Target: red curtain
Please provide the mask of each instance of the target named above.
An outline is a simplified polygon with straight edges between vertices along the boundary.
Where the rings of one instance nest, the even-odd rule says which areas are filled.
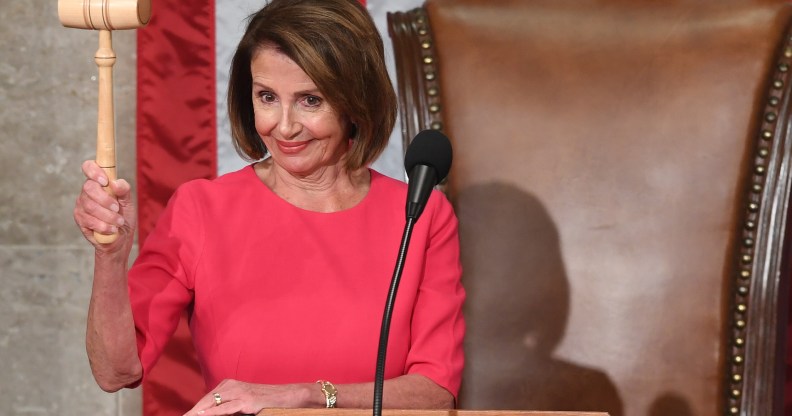
[[[146,27],[138,31],[137,160],[137,190],[139,213],[139,245],[142,246],[169,198],[179,185],[192,179],[216,177],[216,138],[214,20],[214,0],[158,0],[153,3],[152,19]],[[143,415],[181,415],[192,407],[204,393],[204,383],[199,370],[186,322],[183,318],[172,340],[167,346],[161,359],[143,382]]]

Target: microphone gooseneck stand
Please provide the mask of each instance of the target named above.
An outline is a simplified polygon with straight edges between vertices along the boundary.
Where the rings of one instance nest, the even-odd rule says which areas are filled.
[[[424,130],[417,135],[408,148],[405,157],[405,169],[408,173],[408,185],[405,215],[406,222],[382,320],[374,383],[373,416],[381,416],[386,362],[386,353],[389,335],[389,331],[395,300],[405,261],[413,228],[425,208],[433,188],[447,175],[451,165],[452,155],[450,140],[437,130]]]
[[[399,283],[402,273],[412,231],[416,218],[407,217],[396,265],[388,294],[384,312],[380,334],[375,376],[374,387],[373,416],[381,416],[382,412],[382,403],[387,346],[389,335],[389,329],[396,295]]]

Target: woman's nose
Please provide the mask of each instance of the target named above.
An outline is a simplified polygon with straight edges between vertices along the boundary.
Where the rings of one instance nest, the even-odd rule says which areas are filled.
[[[298,117],[295,113],[295,109],[290,106],[283,106],[278,128],[280,135],[283,139],[290,139],[296,136],[300,131],[302,126],[299,122]]]

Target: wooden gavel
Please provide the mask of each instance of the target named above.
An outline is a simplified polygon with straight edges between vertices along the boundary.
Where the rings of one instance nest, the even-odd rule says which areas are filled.
[[[111,30],[135,29],[146,25],[151,18],[151,0],[58,0],[58,12],[61,23],[67,27],[94,30],[99,30],[99,47],[95,55],[95,61],[98,68],[98,107],[96,161],[106,174],[110,182],[117,178],[116,169],[115,138],[112,68],[117,58],[112,48]],[[108,235],[94,232],[94,237],[99,243],[106,244],[116,240],[117,234]],[[114,195],[107,185],[104,190],[111,195]]]

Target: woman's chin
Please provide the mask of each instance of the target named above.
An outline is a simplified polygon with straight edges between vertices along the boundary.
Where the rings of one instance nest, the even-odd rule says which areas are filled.
[[[315,161],[302,159],[297,157],[288,157],[273,161],[279,166],[279,167],[288,173],[295,176],[308,176],[316,172],[326,166]]]

